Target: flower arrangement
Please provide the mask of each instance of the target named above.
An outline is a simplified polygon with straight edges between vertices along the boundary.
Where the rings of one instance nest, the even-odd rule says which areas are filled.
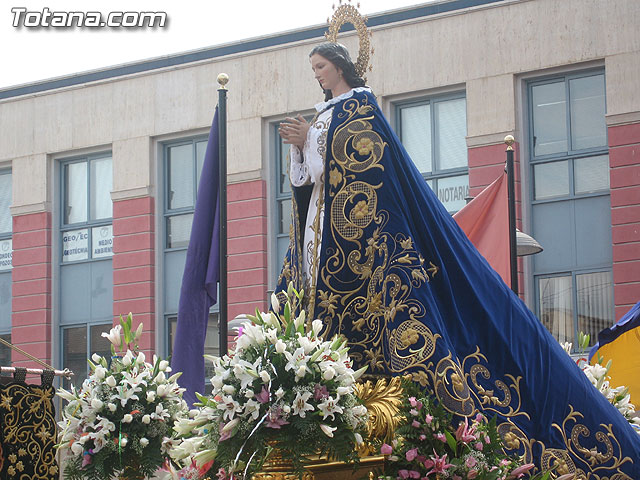
[[[344,461],[357,461],[356,446],[361,443],[368,412],[354,394],[354,382],[365,370],[353,371],[345,339],[338,337],[326,342],[320,335],[323,325],[321,321],[306,322],[304,310],[294,319],[292,314],[301,304],[303,292],[297,292],[290,284],[283,312],[279,314],[279,301],[272,296],[273,313],[257,313],[239,329],[235,350],[221,358],[209,357],[215,368],[215,375],[211,380],[213,391],[209,397],[199,396],[200,407],[190,418],[176,422],[175,428],[181,440],[172,450],[173,458],[186,467],[175,478],[198,478],[198,468],[207,467],[221,479],[240,478],[249,479],[275,451],[291,464],[292,471],[302,476],[308,456],[322,454]]]
[[[503,452],[502,445],[494,420],[489,421],[481,413],[471,420],[466,418],[455,427],[452,422],[452,415],[409,380],[404,380],[403,385],[405,397],[399,412],[401,420],[392,444],[383,444],[380,450],[386,457],[385,472],[388,476],[378,477],[382,479],[415,479],[428,480],[445,478],[455,480],[479,479],[486,480],[504,480],[521,478],[534,468],[533,464],[522,465],[516,460],[506,456]],[[547,473],[533,478],[544,480],[549,479],[551,474]]]
[[[102,333],[111,343],[112,358],[110,362],[95,353],[89,361],[91,373],[78,391],[72,386],[70,391],[60,389],[58,395],[68,402],[62,413],[58,448],[67,451],[65,478],[96,480],[108,479],[118,475],[122,478],[134,479],[150,477],[168,458],[167,452],[174,422],[187,415],[188,409],[176,380],[179,374],[166,378],[171,370],[167,361],[154,357],[152,364],[146,362],[144,353],[138,351],[137,341],[142,332],[142,324],[134,331],[132,327],[132,317],[130,313],[125,321],[120,317],[120,323],[107,334]]]
[[[576,363],[582,370],[589,380],[605,397],[627,420],[636,431],[640,435],[640,418],[635,416],[635,405],[630,402],[630,396],[628,387],[623,386],[615,387],[610,386],[610,378],[608,374],[612,364],[612,359],[606,365],[602,365],[604,360],[599,354],[597,361],[594,365],[589,364],[587,358],[579,358]],[[579,332],[579,348],[584,352],[590,343],[590,335]],[[564,350],[571,355],[572,347],[572,342],[560,343]]]

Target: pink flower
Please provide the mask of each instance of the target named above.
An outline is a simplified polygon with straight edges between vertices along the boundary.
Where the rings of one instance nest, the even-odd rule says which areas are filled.
[[[426,438],[426,435],[422,434],[419,437],[420,441],[422,441],[426,440],[427,436]]]
[[[475,421],[479,423],[480,421],[481,423],[484,419],[484,416],[480,413],[478,413],[475,418]]]
[[[416,407],[418,402],[417,401],[415,397],[409,397],[408,400],[411,406],[412,407]]]
[[[83,456],[82,468],[92,463],[92,455],[88,453],[85,453]]]
[[[405,479],[409,478],[409,474],[408,470],[403,469],[398,471],[398,476],[403,479]]]
[[[475,432],[475,426],[469,427],[468,422],[468,418],[465,417],[464,425],[461,422],[456,432],[456,439],[466,444],[476,439]]]
[[[415,409],[411,409],[409,413],[413,416],[417,416],[418,415],[418,411]]]
[[[415,428],[420,428],[421,425],[418,421],[414,420],[412,422],[412,426]]]
[[[427,425],[430,425],[434,417],[429,414],[428,413],[425,417],[425,421]]]
[[[490,443],[491,443],[490,437],[487,435],[485,435],[484,438],[485,443],[489,444]]]
[[[277,408],[272,408],[269,412],[267,419],[266,427],[276,429],[280,429],[282,425],[290,424],[281,416],[282,412],[278,406]]]
[[[234,430],[229,430],[225,431],[224,429],[225,425],[221,423],[219,426],[219,430],[220,436],[219,440],[220,442],[224,441],[228,439],[232,436],[232,431]]]
[[[314,390],[314,399],[316,400],[320,400],[328,397],[329,393],[326,386],[318,384],[316,384]]]
[[[472,456],[469,455],[466,459],[465,462],[466,467],[468,468],[472,468],[477,464],[477,460]]]
[[[532,469],[534,466],[534,464],[530,463],[518,467],[512,471],[508,478],[509,479],[514,479],[523,477],[525,473]]]
[[[447,442],[446,436],[442,433],[437,433],[439,434],[434,434],[434,438],[435,438],[445,443]]]
[[[453,465],[446,463],[447,454],[445,454],[440,458],[434,449],[434,456],[430,457],[433,462],[433,467],[427,474],[428,477],[432,473],[443,473]]]
[[[258,394],[256,394],[256,398],[258,402],[264,404],[270,401],[270,394],[267,388],[263,384],[261,392]]]
[[[419,472],[412,470],[410,470],[409,473],[409,478],[414,479],[419,479],[420,477],[420,476]]]
[[[217,473],[216,475],[218,478],[218,480],[225,480],[227,479],[227,475],[225,470],[224,468],[220,468]]]
[[[478,474],[478,471],[474,469],[470,470],[469,471],[467,474],[467,478],[471,480],[476,478]]]
[[[389,455],[393,452],[393,448],[389,445],[385,443],[381,446],[380,452],[381,450],[381,454],[385,455]]]
[[[483,446],[482,442],[477,442],[475,445],[476,450],[481,451],[483,450]]]
[[[412,461],[416,458],[418,454],[417,452],[417,448],[415,448],[407,451],[405,456],[406,456],[407,461]]]
[[[453,475],[453,480],[462,480],[462,477],[461,477],[457,475]]]

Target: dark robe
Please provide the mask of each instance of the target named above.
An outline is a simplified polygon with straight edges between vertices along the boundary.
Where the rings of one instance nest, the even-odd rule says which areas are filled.
[[[458,416],[473,417],[478,411],[496,419],[508,454],[517,454],[543,468],[557,467],[559,473],[578,472],[578,478],[640,479],[640,437],[617,410],[594,387],[537,318],[480,255],[425,182],[369,92],[358,92],[335,105],[327,137],[323,201],[325,216],[311,283],[305,290],[307,318],[324,320],[326,335],[343,334],[349,339],[350,353],[357,367],[367,364],[369,374],[392,375],[410,374],[415,381],[428,388],[445,408]],[[304,225],[308,188],[293,189],[293,221],[290,244],[277,289],[280,299],[290,281],[300,290],[301,233],[299,225]]]

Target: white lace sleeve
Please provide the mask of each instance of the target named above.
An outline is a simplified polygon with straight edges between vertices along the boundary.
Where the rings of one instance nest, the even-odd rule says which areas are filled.
[[[303,157],[298,147],[293,144],[290,149],[290,179],[293,186],[298,187],[310,184],[311,180],[308,166]]]

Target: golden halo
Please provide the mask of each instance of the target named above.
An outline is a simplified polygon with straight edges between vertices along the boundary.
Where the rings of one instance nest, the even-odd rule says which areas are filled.
[[[373,49],[370,42],[371,34],[366,25],[368,19],[359,12],[357,8],[350,4],[351,0],[348,0],[349,3],[342,4],[342,0],[340,0],[340,5],[335,9],[333,16],[328,20],[329,28],[324,37],[329,41],[334,43],[338,43],[338,36],[340,29],[345,23],[349,23],[353,25],[359,37],[359,49],[357,61],[355,65],[357,74],[366,81],[365,75],[367,71],[371,71],[370,58],[373,53]]]

